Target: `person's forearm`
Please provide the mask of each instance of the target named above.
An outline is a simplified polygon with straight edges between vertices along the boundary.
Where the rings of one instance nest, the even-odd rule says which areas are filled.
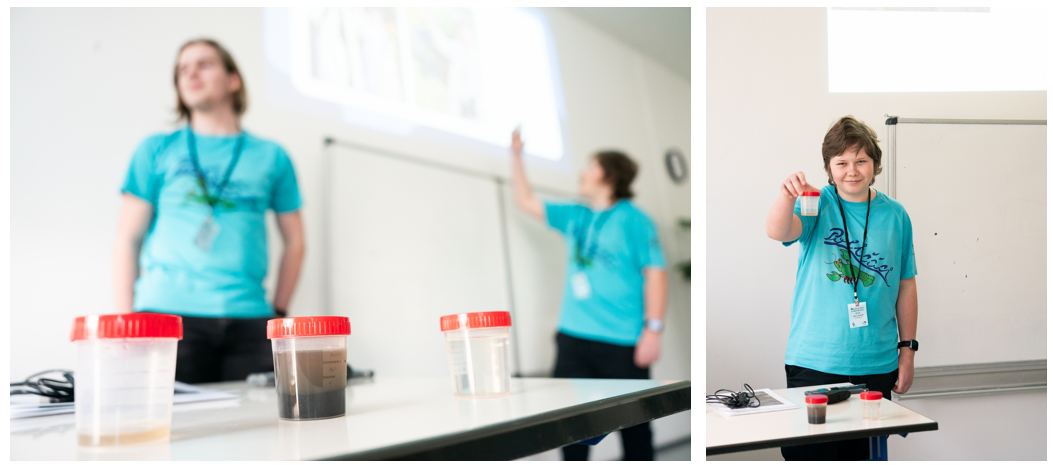
[[[918,308],[917,289],[915,277],[900,281],[900,291],[897,298],[896,309],[897,322],[900,341],[916,340],[917,336],[917,326]],[[905,356],[912,360],[916,351],[906,347],[899,349],[900,355]]]
[[[134,311],[133,305],[134,299],[134,286],[139,274],[138,261],[141,241],[127,238],[120,238],[115,246],[113,276],[116,313],[130,313]]]
[[[534,195],[525,175],[525,170],[521,156],[512,156],[512,183],[515,197],[517,204],[522,205],[528,203],[534,199]]]
[[[795,203],[796,199],[785,194],[780,194],[768,215],[766,223],[766,231],[768,236],[773,239],[786,242],[796,239],[792,235],[792,231]]]
[[[647,320],[656,319],[664,321],[664,317],[666,312],[668,292],[668,273],[663,270],[656,269],[645,274],[645,286],[644,290],[645,310],[645,317]]]
[[[305,246],[303,241],[291,241],[285,244],[280,266],[276,290],[273,304],[275,309],[281,311],[287,311],[300,274],[303,260],[305,253]]]

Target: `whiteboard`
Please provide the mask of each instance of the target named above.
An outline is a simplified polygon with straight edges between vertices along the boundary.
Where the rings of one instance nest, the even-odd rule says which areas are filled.
[[[951,124],[900,124],[896,130],[896,194],[909,214],[913,227],[919,299],[918,337],[920,349],[915,362],[917,366],[933,366],[1046,359],[1046,126]]]
[[[554,337],[566,262],[561,238],[542,223],[516,210],[510,188],[490,178],[473,176],[345,145],[330,145],[325,156],[329,157],[327,222],[330,313],[349,317],[348,360],[355,368],[374,369],[378,375],[446,376],[448,372],[444,340],[439,328],[439,317],[453,313],[508,310],[513,302],[513,363],[524,376],[549,376],[555,357]],[[500,206],[504,202],[510,266],[506,266]],[[510,270],[513,289],[508,286]]]

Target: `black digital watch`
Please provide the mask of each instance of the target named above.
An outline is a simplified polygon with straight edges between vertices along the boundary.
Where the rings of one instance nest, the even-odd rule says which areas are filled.
[[[899,348],[908,347],[917,353],[919,345],[917,340],[911,340],[909,341],[902,341],[898,343],[897,349]]]

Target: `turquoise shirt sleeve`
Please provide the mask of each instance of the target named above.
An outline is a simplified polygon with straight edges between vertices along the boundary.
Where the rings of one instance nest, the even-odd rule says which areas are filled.
[[[121,193],[129,193],[150,203],[156,208],[160,189],[163,182],[163,175],[157,168],[157,136],[145,139],[134,152],[124,183],[121,189]]]
[[[640,268],[655,267],[664,268],[666,264],[656,229],[652,220],[645,215],[639,215],[638,228],[640,233],[634,246]]]
[[[271,207],[276,214],[287,213],[299,209],[302,204],[294,168],[290,159],[284,150],[279,149],[278,156],[276,161],[275,180],[273,184],[273,191],[271,195]]]
[[[546,219],[547,223],[552,227],[564,233],[567,233],[572,217],[573,212],[580,206],[573,204],[567,204],[545,201],[544,203]]]
[[[913,244],[912,224],[908,215],[904,211],[904,218],[903,227],[901,233],[901,244],[903,244],[901,255],[901,280],[913,277],[917,274]]]
[[[785,246],[789,246],[799,241],[803,241],[807,243],[815,229],[815,228],[819,216],[802,216],[800,213],[800,196],[795,202],[794,213],[801,220],[802,226],[802,232],[800,237],[797,240],[781,243]]]

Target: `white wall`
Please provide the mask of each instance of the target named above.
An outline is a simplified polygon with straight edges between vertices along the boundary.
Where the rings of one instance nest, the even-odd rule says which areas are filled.
[[[293,315],[319,314],[323,306],[322,229],[322,138],[330,136],[422,157],[437,157],[456,164],[468,159],[451,150],[346,125],[337,118],[290,108],[268,98],[262,27],[263,13],[257,9],[13,9],[11,16],[11,168],[12,318],[11,345],[32,356],[12,357],[11,378],[20,378],[47,368],[72,368],[72,347],[67,338],[71,318],[82,314],[112,312],[111,252],[118,211],[118,192],[134,148],[147,135],[173,129],[171,70],[178,47],[188,39],[204,36],[215,38],[232,52],[244,75],[251,102],[243,123],[248,130],[282,144],[291,155],[300,181],[308,251],[300,283],[290,308]],[[612,147],[624,149],[642,165],[636,187],[638,204],[655,219],[670,264],[689,259],[689,235],[676,227],[676,218],[690,216],[690,184],[674,186],[664,174],[662,153],[674,145],[690,156],[690,83],[623,44],[556,8],[547,10],[557,45],[567,106],[567,137],[575,166],[581,167],[594,149]],[[655,379],[690,379],[690,287],[677,276],[672,279],[663,356],[651,371]],[[656,442],[661,444],[690,434],[689,413],[656,422]],[[574,176],[545,176],[538,172],[537,181],[575,191]],[[554,351],[551,331],[542,340],[522,342],[521,350]],[[615,457],[610,438],[598,447],[594,458]],[[278,239],[271,223],[271,271],[277,265]],[[478,169],[503,170],[500,160]],[[271,272],[266,283],[272,289],[275,275]]]
[[[765,236],[764,221],[778,194],[780,182],[793,172],[802,171],[816,187],[827,183],[820,152],[823,137],[831,122],[851,113],[875,129],[884,141],[884,113],[913,117],[1046,119],[1046,92],[1020,92],[833,94],[827,93],[825,9],[738,9],[710,8],[706,15],[707,58],[707,200],[706,393],[720,388],[739,389],[744,381],[756,387],[785,388],[783,362],[789,330],[790,308],[798,252],[797,247],[786,248]],[[962,397],[904,403],[941,423],[940,432],[912,435],[905,441],[890,440],[890,456],[900,459],[949,459],[961,456],[948,450],[952,444],[970,444],[968,459],[994,460],[1012,457],[1045,460],[1045,440],[1022,442],[1011,452],[994,436],[982,434],[991,420],[1018,437],[1045,437],[1046,419],[1044,405],[1034,404],[1034,395],[1005,395],[1016,421],[1003,423],[978,408],[995,397]],[[927,279],[925,263],[918,263],[919,294],[925,292]],[[769,451],[733,455],[753,459],[778,458]],[[917,354],[916,366],[928,366],[924,349]],[[925,327],[918,328],[918,338],[924,348]],[[884,188],[884,175],[878,177],[875,187]]]

